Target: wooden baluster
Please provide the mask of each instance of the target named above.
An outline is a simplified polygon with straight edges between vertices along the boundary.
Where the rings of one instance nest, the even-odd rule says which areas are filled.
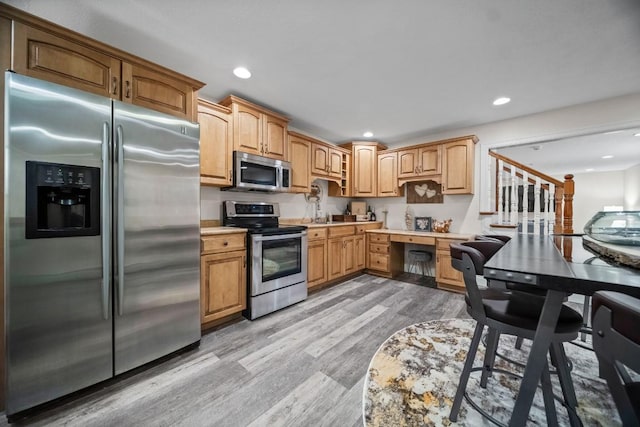
[[[563,178],[565,178],[564,187],[564,197],[563,220],[563,234],[573,234],[573,198],[575,189],[575,185],[572,174],[568,174]]]
[[[511,165],[511,182],[510,205],[510,224],[518,224],[517,199],[517,194],[516,167],[513,165]]]
[[[522,215],[523,233],[528,235],[528,184],[529,186],[528,180],[528,176],[529,178],[528,172],[524,171],[522,173],[522,182],[523,187],[522,202],[522,208],[523,206]]]
[[[540,235],[540,201],[541,181],[540,177],[535,177],[534,194],[534,208],[533,231],[533,235]]]
[[[498,220],[498,224],[502,224],[504,219],[504,213],[503,190],[503,172],[504,164],[502,160],[498,160],[497,179],[496,186],[497,184],[497,204]]]

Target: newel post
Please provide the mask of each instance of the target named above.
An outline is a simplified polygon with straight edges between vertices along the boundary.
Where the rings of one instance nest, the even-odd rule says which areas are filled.
[[[563,220],[563,234],[573,234],[573,198],[575,189],[575,185],[572,174],[568,174],[563,177],[565,178],[564,185],[564,197]]]

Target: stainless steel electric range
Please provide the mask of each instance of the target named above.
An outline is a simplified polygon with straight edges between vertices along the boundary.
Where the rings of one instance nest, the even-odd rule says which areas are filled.
[[[223,225],[248,228],[247,248],[248,252],[247,296],[248,294],[247,308],[242,314],[251,320],[296,303],[307,298],[307,231],[305,226],[279,226],[280,211],[278,203],[223,201]]]

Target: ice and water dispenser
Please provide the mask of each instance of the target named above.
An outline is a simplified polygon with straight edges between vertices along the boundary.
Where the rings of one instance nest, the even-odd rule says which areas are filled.
[[[95,167],[27,161],[26,166],[26,239],[57,237],[92,236],[100,234],[100,169]]]

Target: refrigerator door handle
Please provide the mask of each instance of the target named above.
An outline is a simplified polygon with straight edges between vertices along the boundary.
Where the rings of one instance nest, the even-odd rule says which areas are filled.
[[[124,151],[123,130],[122,125],[118,125],[116,129],[117,163],[117,227],[117,263],[118,285],[118,315],[123,316],[124,294],[124,253],[125,249],[124,240],[125,237],[124,228]]]
[[[102,299],[103,319],[109,320],[109,296],[110,278],[111,250],[110,243],[111,239],[110,232],[110,211],[111,207],[110,198],[110,160],[109,156],[110,150],[110,130],[111,126],[108,122],[104,122],[102,132],[102,174],[101,178],[102,210],[102,288]]]

